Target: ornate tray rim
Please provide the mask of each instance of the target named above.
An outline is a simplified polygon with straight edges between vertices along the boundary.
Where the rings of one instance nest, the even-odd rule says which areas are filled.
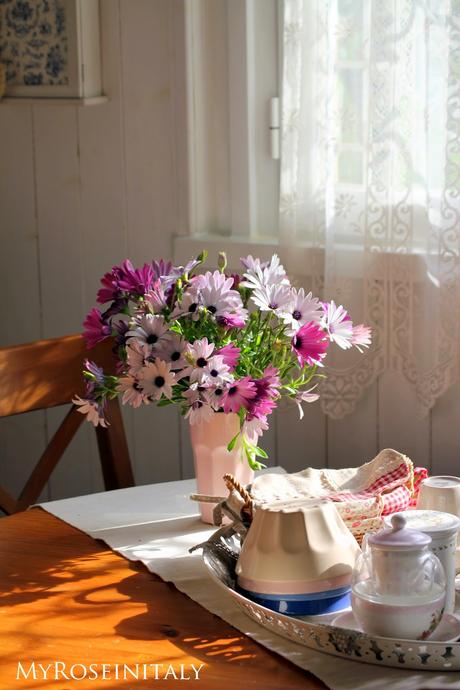
[[[210,577],[232,597],[241,610],[253,620],[266,629],[305,647],[335,656],[364,663],[401,669],[410,669],[430,671],[460,671],[460,642],[419,641],[405,640],[375,636],[326,623],[314,622],[309,618],[296,618],[272,611],[246,597],[234,589],[234,569],[238,555],[236,534],[231,525],[222,528],[213,534],[208,541],[200,545],[203,550],[203,560]]]

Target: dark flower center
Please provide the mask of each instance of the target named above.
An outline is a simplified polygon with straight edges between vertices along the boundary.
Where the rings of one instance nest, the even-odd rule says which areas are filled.
[[[217,312],[217,308],[215,306],[211,305],[207,307],[207,308],[210,313],[215,314]]]
[[[237,386],[232,386],[228,391],[228,395],[234,395],[237,391]]]
[[[202,368],[206,366],[207,362],[207,361],[205,358],[201,357],[199,357],[196,363],[198,367]]]
[[[214,393],[216,397],[217,397],[221,396],[223,392],[222,389],[216,388],[218,389],[215,389]]]
[[[273,302],[269,303],[269,308],[274,310],[278,308],[279,305],[277,303]]]
[[[190,313],[194,313],[195,312],[197,308],[197,304],[196,303],[192,303],[189,307],[188,310]]]
[[[165,381],[164,377],[160,376],[157,376],[154,380],[154,384],[159,388],[163,387],[165,383]]]
[[[171,359],[172,361],[176,361],[180,359],[181,353],[177,351],[176,351],[171,354]]]
[[[210,374],[212,377],[216,377],[220,374],[219,373],[216,369],[212,369],[210,372]]]
[[[146,340],[146,342],[150,345],[151,345],[155,344],[158,340],[158,336],[154,334],[149,334]]]
[[[301,348],[302,344],[302,338],[298,336],[295,336],[293,342],[293,344],[294,348],[299,349]]]
[[[292,315],[295,320],[300,320],[302,315],[300,311],[296,309],[294,311]]]

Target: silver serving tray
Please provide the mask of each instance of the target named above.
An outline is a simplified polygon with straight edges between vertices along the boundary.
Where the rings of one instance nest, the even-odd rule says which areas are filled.
[[[214,533],[207,542],[200,545],[203,550],[203,559],[211,577],[235,602],[249,617],[267,629],[294,642],[312,649],[350,660],[390,667],[432,671],[460,671],[460,642],[416,641],[379,637],[325,623],[320,623],[309,617],[293,617],[278,613],[264,607],[245,597],[236,590],[235,569],[240,546],[240,539],[231,526],[226,526]]]

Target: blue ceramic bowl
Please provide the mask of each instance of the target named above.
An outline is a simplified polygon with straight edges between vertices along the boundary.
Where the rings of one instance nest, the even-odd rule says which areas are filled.
[[[323,592],[315,593],[289,595],[273,594],[261,594],[249,591],[237,586],[237,589],[241,594],[267,608],[282,614],[295,616],[310,615],[318,615],[336,612],[346,609],[351,605],[351,588],[349,586]]]

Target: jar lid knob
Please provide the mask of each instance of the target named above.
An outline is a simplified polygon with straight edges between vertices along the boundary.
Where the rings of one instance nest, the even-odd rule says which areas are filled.
[[[400,514],[394,514],[391,519],[391,524],[394,532],[402,530],[406,527],[406,520],[404,516]]]

